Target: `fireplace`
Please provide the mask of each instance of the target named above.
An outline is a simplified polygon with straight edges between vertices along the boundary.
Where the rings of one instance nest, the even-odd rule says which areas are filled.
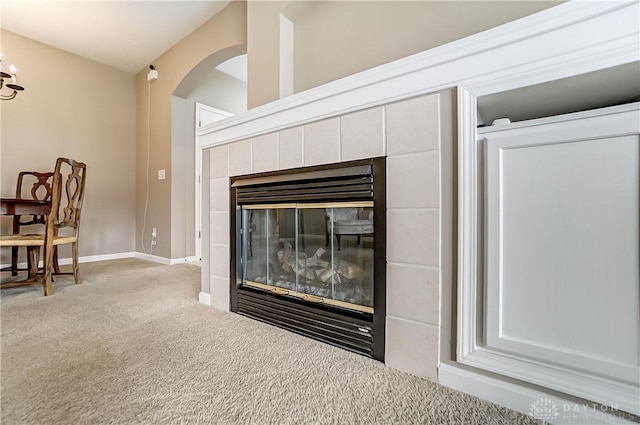
[[[385,206],[385,157],[366,160],[235,177],[231,181],[231,310],[238,313],[383,361],[384,355],[386,253]]]

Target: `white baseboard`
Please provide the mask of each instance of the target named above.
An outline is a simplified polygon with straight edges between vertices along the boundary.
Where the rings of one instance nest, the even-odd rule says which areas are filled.
[[[610,414],[612,408],[587,402],[581,403],[561,397],[555,393],[549,393],[483,374],[483,373],[452,363],[442,363],[438,369],[438,382],[443,385],[519,412],[528,415],[536,417],[548,423],[562,425],[637,424],[633,420],[633,415],[623,413],[619,417]]]
[[[175,259],[171,259],[170,262],[171,265],[187,263],[195,263],[200,261],[200,258],[195,256],[191,256],[189,257],[179,258]]]
[[[211,306],[211,298],[210,294],[204,292],[200,292],[199,295],[199,302],[208,306]]]
[[[121,253],[107,254],[88,256],[82,256],[78,258],[78,263],[84,263],[104,261],[120,259],[128,258],[132,258],[136,256],[136,252],[123,252]],[[72,264],[72,258],[62,258],[58,260],[60,265],[67,265]],[[27,267],[27,262],[22,262],[18,264],[18,267],[23,269]],[[11,264],[2,264],[0,267],[1,268],[9,267]],[[39,268],[43,266],[42,259],[39,264]]]
[[[199,261],[199,258],[195,257],[195,256],[179,258],[170,259],[149,254],[142,253],[136,252],[134,257],[163,264],[169,265],[182,264],[186,263]]]
[[[136,254],[133,252],[123,252],[125,253],[108,254],[89,256],[78,257],[78,262],[81,263],[104,261],[127,258],[133,258]],[[72,259],[70,258],[59,259],[59,264],[72,264]]]
[[[135,258],[143,259],[146,260],[162,264],[169,265],[171,264],[171,260],[167,258],[139,252],[135,252]]]
[[[152,255],[138,252],[124,252],[120,253],[86,256],[82,256],[78,258],[79,263],[84,263],[104,261],[128,258],[137,258],[146,260],[167,265],[170,265],[199,262],[200,258],[194,256],[174,259],[169,259],[162,257]],[[60,265],[67,265],[72,264],[72,258],[62,258],[58,260]],[[26,262],[22,262],[17,266],[24,269],[28,266]],[[10,267],[10,264],[1,264],[0,268]],[[40,261],[39,267],[42,267],[42,261]]]

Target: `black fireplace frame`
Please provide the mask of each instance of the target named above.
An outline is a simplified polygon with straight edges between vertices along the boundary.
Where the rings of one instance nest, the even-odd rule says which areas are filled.
[[[283,328],[380,361],[384,361],[385,344],[386,292],[386,157],[378,157],[370,159],[307,167],[233,177],[231,179],[230,202],[230,305],[231,311]],[[339,175],[340,171],[361,166],[370,166],[372,179],[369,198],[374,201],[374,290],[373,313],[362,312],[325,305],[307,302],[298,298],[274,294],[260,289],[239,283],[238,261],[241,257],[241,236],[237,230],[240,211],[236,186],[237,182],[281,179],[295,183],[295,176],[304,173],[306,181],[315,176],[320,183],[325,175]],[[327,195],[326,202],[336,201],[335,195]]]

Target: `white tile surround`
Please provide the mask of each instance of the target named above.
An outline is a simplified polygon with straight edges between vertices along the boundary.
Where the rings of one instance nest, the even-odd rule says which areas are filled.
[[[450,131],[442,131],[443,125],[453,126],[451,121],[443,122],[443,117],[450,117],[451,111],[441,115],[441,108],[451,108],[451,92],[447,91],[393,103],[274,132],[210,149],[210,285],[211,305],[229,311],[229,178],[239,175],[355,160],[387,155],[387,305],[385,363],[391,367],[436,381],[439,358],[440,245],[440,146],[444,143],[451,144]]]

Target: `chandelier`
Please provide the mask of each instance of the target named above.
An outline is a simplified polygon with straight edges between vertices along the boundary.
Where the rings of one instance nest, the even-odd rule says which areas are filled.
[[[9,73],[3,72],[2,61],[2,56],[0,53],[0,100],[10,100],[16,97],[18,91],[22,91],[25,89],[23,87],[17,84],[17,68],[12,63],[9,68]],[[6,88],[13,91],[7,94],[1,92]],[[10,83],[5,84],[5,78],[10,79]]]

